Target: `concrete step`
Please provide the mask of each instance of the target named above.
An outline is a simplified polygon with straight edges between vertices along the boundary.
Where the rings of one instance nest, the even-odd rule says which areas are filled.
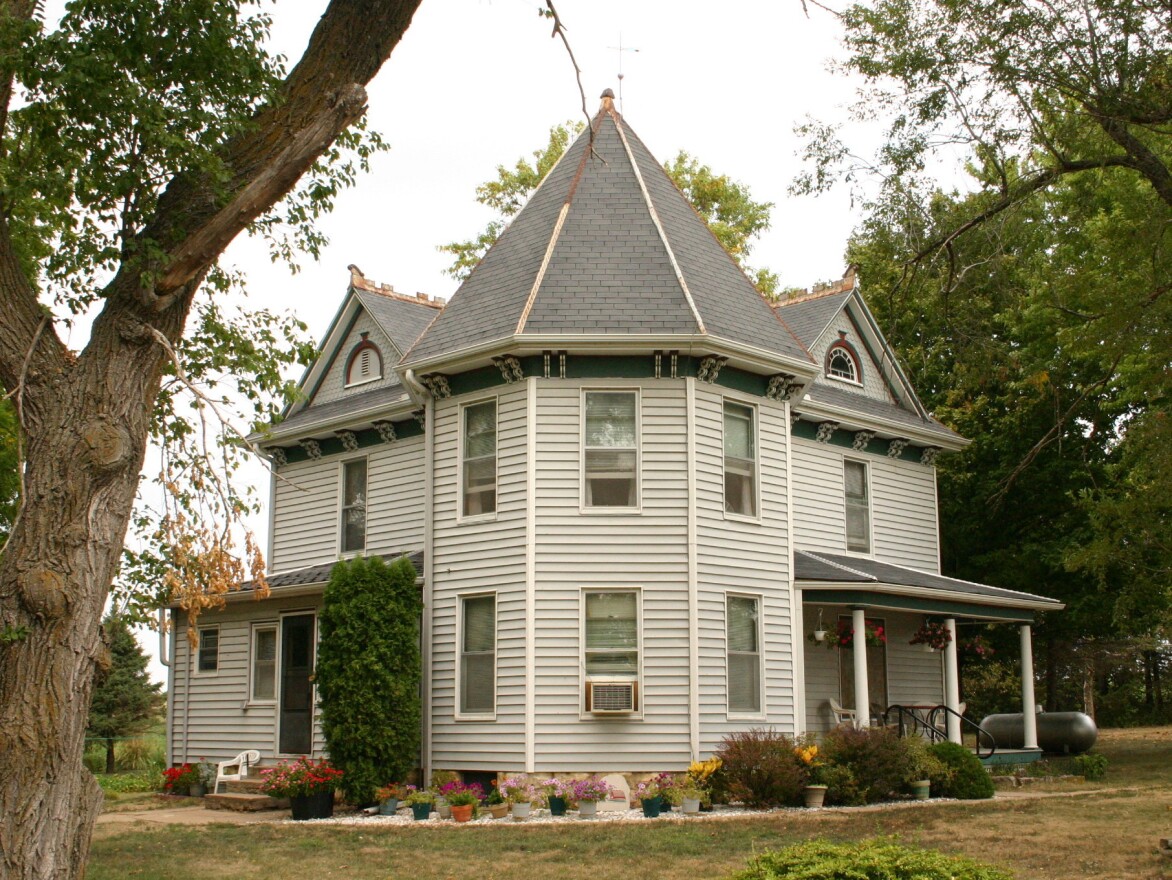
[[[221,783],[221,793],[252,794],[261,794],[262,779],[258,776],[250,776],[243,779],[237,780],[228,780]]]
[[[248,812],[270,810],[289,809],[289,799],[278,799],[261,794],[229,792],[218,794],[208,794],[204,799],[204,808],[215,810],[230,810],[240,812]]]

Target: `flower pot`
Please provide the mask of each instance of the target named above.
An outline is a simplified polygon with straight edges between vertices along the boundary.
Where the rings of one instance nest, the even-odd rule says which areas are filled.
[[[920,646],[922,651],[929,653],[935,653],[936,650],[931,644],[925,643]]]
[[[694,815],[699,813],[700,809],[700,800],[685,798],[682,802],[682,812],[686,815]]]
[[[827,785],[809,785],[804,788],[803,793],[805,806],[808,808],[822,808],[827,790]]]
[[[436,797],[434,804],[436,813],[437,812],[440,818],[445,820],[451,818],[451,808],[445,798],[441,797]]]
[[[189,785],[188,795],[192,797],[203,798],[206,794],[206,786],[202,783]]]
[[[505,803],[493,804],[489,806],[490,813],[493,819],[498,819],[505,818],[509,812],[509,805]]]
[[[452,805],[450,808],[452,818],[459,823],[467,822],[471,820],[474,808],[471,803],[466,805]]]
[[[823,630],[815,630],[813,633],[813,637],[816,642],[825,642],[827,635],[827,631]]]
[[[397,812],[399,804],[398,798],[389,798],[381,801],[379,808],[379,815],[392,816]]]
[[[661,807],[661,802],[658,796],[653,798],[645,798],[641,800],[643,814],[645,818],[656,818],[660,815]]]
[[[290,800],[293,820],[300,821],[329,818],[333,815],[334,801],[334,794],[331,790],[308,795],[292,796]]]
[[[511,813],[513,821],[521,821],[529,817],[532,806],[530,802],[520,802],[511,804]]]
[[[410,805],[414,821],[423,821],[428,819],[432,810],[432,803],[416,803]]]
[[[580,818],[592,818],[596,817],[598,808],[597,801],[589,800],[583,800],[579,802],[578,809]]]
[[[917,800],[928,800],[930,796],[930,780],[918,780],[910,783],[910,787],[914,798]]]
[[[548,798],[549,809],[552,816],[565,816],[567,808],[567,803],[565,798],[552,796]]]

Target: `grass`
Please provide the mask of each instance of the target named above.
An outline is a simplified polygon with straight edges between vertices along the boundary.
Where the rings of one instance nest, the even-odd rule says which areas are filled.
[[[970,856],[1037,880],[1171,877],[1156,850],[1156,841],[1172,830],[1172,727],[1105,733],[1101,748],[1110,761],[1107,779],[1098,784],[1054,784],[1057,790],[979,802],[941,802],[912,807],[820,812],[794,811],[720,821],[662,821],[616,825],[539,826],[396,828],[273,825],[178,827],[103,834],[94,842],[88,880],[120,878],[267,878],[286,875],[379,880],[555,876],[562,880],[624,880],[636,876],[660,878],[721,878],[737,870],[757,851],[820,837],[845,842],[880,835],[897,835],[903,842]]]

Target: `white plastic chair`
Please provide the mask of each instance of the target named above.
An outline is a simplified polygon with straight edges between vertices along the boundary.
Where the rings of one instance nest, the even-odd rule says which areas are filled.
[[[247,750],[238,754],[233,760],[221,762],[217,765],[217,772],[213,794],[220,793],[220,782],[238,781],[246,776],[249,767],[260,762],[260,752],[256,750]]]
[[[828,702],[834,719],[835,727],[848,723],[852,726],[857,726],[857,714],[855,710],[845,708],[834,699],[832,697]]]

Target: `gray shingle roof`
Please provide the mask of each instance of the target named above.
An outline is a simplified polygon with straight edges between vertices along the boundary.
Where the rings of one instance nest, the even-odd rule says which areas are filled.
[[[961,436],[935,419],[924,419],[917,414],[895,404],[836,387],[824,382],[815,382],[806,395],[811,403],[822,403],[830,406],[857,411],[861,414],[873,416],[900,423],[931,433],[939,435],[942,439],[963,440]],[[796,408],[800,413],[803,405],[798,402]]]
[[[701,328],[685,291],[686,284],[707,334],[760,348],[779,355],[809,360],[809,354],[731,259],[640,140],[606,102],[595,119],[593,150],[586,131],[575,141],[499,239],[403,360],[407,364],[448,354],[469,346],[519,335],[648,334],[698,334]],[[548,251],[550,259],[543,273],[540,269]],[[656,216],[662,225],[663,237],[655,225]],[[563,206],[569,206],[559,227]],[[644,196],[640,174],[648,191]]]
[[[270,589],[277,590],[290,587],[323,584],[328,581],[331,572],[337,560],[330,562],[269,576],[266,578]],[[387,563],[393,561],[406,554],[419,575],[423,570],[423,550],[409,552],[405,551],[380,555]],[[255,583],[250,581],[241,585],[241,591],[249,591],[255,589]]]
[[[952,594],[964,594],[983,600],[1003,600],[1029,603],[1040,609],[1059,609],[1063,604],[1050,598],[948,577],[865,558],[825,553],[794,550],[795,579],[799,581],[841,583],[876,584],[913,587]]]
[[[399,351],[399,354],[405,353],[440,312],[436,307],[356,288],[355,295]]]
[[[838,293],[812,297],[790,302],[780,302],[775,307],[781,317],[799,339],[808,347],[812,346],[851,295],[852,290],[846,290]]]
[[[397,384],[355,394],[322,404],[315,404],[299,411],[284,421],[274,425],[273,429],[283,432],[289,429],[295,429],[301,432],[309,432],[319,425],[328,425],[352,413],[357,413],[375,407],[388,407],[407,400],[409,396],[405,388],[401,384]]]

